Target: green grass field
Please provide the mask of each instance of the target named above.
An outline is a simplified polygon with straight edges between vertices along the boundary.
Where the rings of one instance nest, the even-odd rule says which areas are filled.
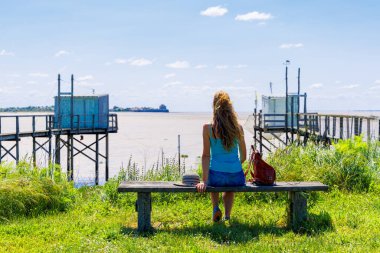
[[[69,211],[45,214],[32,218],[18,218],[0,225],[0,251],[5,252],[159,252],[228,252],[232,251],[243,252],[261,251],[272,252],[378,252],[380,248],[380,198],[378,194],[366,194],[342,193],[338,191],[319,194],[318,198],[309,209],[309,220],[304,228],[296,233],[286,228],[285,223],[286,202],[281,200],[275,201],[254,200],[250,201],[241,194],[237,195],[232,221],[228,224],[214,224],[210,221],[211,209],[209,199],[205,196],[201,197],[186,194],[160,203],[161,197],[154,194],[152,220],[155,230],[152,234],[140,235],[135,232],[137,219],[133,203],[134,195],[127,196],[130,200],[120,207],[113,206],[102,197],[101,189],[89,189],[81,190],[82,195],[77,205]]]
[[[0,165],[0,252],[380,252],[380,220],[379,147],[378,143],[371,145],[364,144],[358,139],[351,143],[347,141],[336,145],[329,149],[319,146],[298,147],[294,146],[277,152],[267,159],[278,169],[279,179],[317,180],[330,184],[330,192],[308,194],[308,204],[309,218],[297,232],[287,228],[286,217],[287,197],[286,193],[237,193],[231,222],[214,224],[211,221],[212,208],[208,195],[194,194],[153,194],[153,206],[152,221],[154,228],[153,233],[141,234],[136,233],[137,221],[137,214],[134,209],[136,194],[117,194],[116,188],[120,180],[136,176],[136,172],[127,168],[115,179],[103,186],[75,189],[72,184],[65,181],[58,168],[42,169],[31,168],[26,162],[18,166]],[[178,169],[168,167],[147,174],[147,179],[171,180],[179,176],[172,172]]]

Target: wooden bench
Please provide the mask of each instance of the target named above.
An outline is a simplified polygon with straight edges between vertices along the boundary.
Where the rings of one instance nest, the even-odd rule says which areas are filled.
[[[318,182],[278,182],[273,186],[259,186],[249,183],[245,186],[241,187],[207,187],[207,192],[288,192],[289,199],[288,214],[288,224],[293,229],[298,229],[301,222],[306,220],[307,216],[307,199],[300,193],[311,191],[328,191],[328,186]],[[124,182],[119,185],[118,192],[137,192],[138,197],[136,204],[136,210],[138,213],[138,232],[145,232],[151,230],[151,213],[152,209],[151,196],[151,192],[168,192],[172,193],[197,192],[195,187],[179,186],[175,184],[179,182],[155,182]]]

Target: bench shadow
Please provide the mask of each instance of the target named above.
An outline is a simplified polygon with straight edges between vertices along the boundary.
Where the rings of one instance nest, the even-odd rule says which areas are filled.
[[[307,221],[301,223],[300,227],[298,229],[294,230],[293,229],[294,233],[302,234],[306,234],[310,236],[322,234],[322,233],[327,232],[335,231],[335,227],[334,226],[330,215],[326,212],[322,211],[322,212],[318,214],[310,213],[309,212]]]
[[[197,235],[201,235],[205,237],[209,237],[212,240],[220,244],[233,243],[245,243],[254,240],[259,240],[261,234],[262,235],[269,234],[277,236],[281,236],[291,231],[292,230],[284,225],[278,225],[274,223],[260,224],[262,223],[248,223],[235,220],[230,221],[232,222],[212,223],[180,227],[173,227],[161,225],[146,232],[138,232],[135,228],[122,226],[120,230],[122,234],[127,235],[146,237],[150,237],[160,232],[186,236]],[[325,212],[318,214],[310,213],[307,221],[303,222],[298,229],[293,231],[294,233],[303,234],[310,236],[321,234],[327,231],[333,231],[334,229],[330,215]]]

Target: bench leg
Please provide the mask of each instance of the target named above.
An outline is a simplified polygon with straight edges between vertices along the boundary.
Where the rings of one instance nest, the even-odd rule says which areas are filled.
[[[149,192],[138,192],[138,197],[136,205],[138,214],[138,232],[145,232],[151,230],[151,209],[152,211],[151,204],[151,193]]]
[[[307,199],[303,196],[302,192],[289,192],[289,197],[288,218],[288,225],[294,230],[298,230],[302,222],[306,220],[307,218]]]

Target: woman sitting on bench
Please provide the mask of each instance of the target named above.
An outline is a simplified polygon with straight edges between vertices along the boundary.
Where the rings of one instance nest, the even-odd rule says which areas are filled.
[[[243,128],[238,124],[238,120],[229,96],[225,91],[219,91],[214,95],[213,106],[213,117],[212,124],[205,124],[203,127],[203,150],[202,159],[203,181],[197,185],[197,190],[202,193],[206,191],[207,186],[218,187],[237,186],[241,186],[245,185],[245,177],[242,168],[242,164],[246,159],[246,148],[244,140],[244,135]],[[234,192],[223,192],[223,200],[225,212],[224,220],[229,220],[234,199]],[[211,198],[213,209],[213,221],[216,222],[220,221],[222,217],[222,213],[219,207],[219,192],[211,192]]]

